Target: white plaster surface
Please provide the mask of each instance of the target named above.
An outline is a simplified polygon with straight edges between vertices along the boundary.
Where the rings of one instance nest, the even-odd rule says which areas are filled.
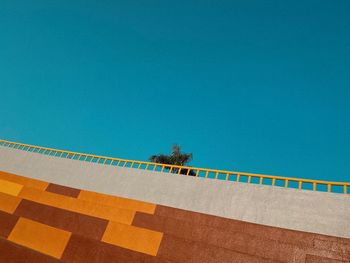
[[[231,182],[200,178],[128,168],[124,168],[55,157],[0,146],[0,170],[67,186],[135,199],[178,208],[256,223],[272,226],[317,233],[350,238],[350,199],[349,195],[308,191],[242,183]]]

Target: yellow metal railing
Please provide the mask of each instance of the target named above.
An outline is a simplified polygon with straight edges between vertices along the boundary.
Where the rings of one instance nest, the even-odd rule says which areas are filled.
[[[14,142],[5,140],[0,140],[0,145],[26,151],[39,153],[52,156],[77,160],[97,163],[101,164],[140,169],[163,172],[183,174],[189,175],[191,171],[198,177],[208,178],[248,183],[249,184],[260,184],[283,187],[288,188],[307,189],[315,191],[319,191],[334,192],[348,194],[350,189],[350,183],[315,180],[276,176],[251,173],[229,171],[183,166],[156,163],[141,161],[122,159],[96,155],[75,152],[62,150]]]

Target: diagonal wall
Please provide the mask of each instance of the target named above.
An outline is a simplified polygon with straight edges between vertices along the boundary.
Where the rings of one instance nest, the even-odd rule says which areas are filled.
[[[0,146],[0,170],[72,187],[151,202],[173,207],[251,222],[261,224],[342,237],[350,238],[350,200],[349,195],[308,191],[267,186],[214,180],[209,180],[179,175],[104,165],[54,157]]]

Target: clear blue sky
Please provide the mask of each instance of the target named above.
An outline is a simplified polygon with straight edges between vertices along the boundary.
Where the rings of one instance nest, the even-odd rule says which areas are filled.
[[[194,154],[193,166],[319,179],[350,181],[350,0],[330,1],[315,0],[297,1],[264,1],[260,0],[214,1],[118,1],[38,0],[34,1],[0,0],[0,80],[1,98],[0,138],[45,146],[133,159],[146,160],[152,154],[168,152],[173,143],[179,143],[184,150]]]

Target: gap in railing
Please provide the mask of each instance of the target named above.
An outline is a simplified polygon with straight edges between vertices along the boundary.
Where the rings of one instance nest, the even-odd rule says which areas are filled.
[[[247,183],[248,181],[248,176],[242,175],[241,174],[240,179],[239,181],[243,183]]]
[[[331,188],[331,192],[336,193],[343,193],[344,187],[340,185],[332,185]]]
[[[230,174],[228,178],[229,181],[237,181],[237,174]]]
[[[272,179],[270,178],[264,178],[263,177],[262,182],[263,185],[267,185],[271,186],[272,184]]]
[[[202,170],[200,170],[198,176],[198,177],[203,178],[205,178],[206,174],[206,171]]]
[[[308,182],[303,182],[302,185],[301,189],[306,190],[313,190],[313,184]]]
[[[285,181],[287,180],[277,179],[276,178],[275,185],[276,186],[281,187],[285,187]]]
[[[222,180],[226,180],[226,178],[227,174],[223,173],[218,173],[217,179]]]
[[[326,184],[317,184],[316,189],[318,191],[323,192],[327,192],[327,188],[328,188]]]
[[[252,176],[251,179],[250,183],[253,184],[260,184],[260,178],[256,176]]]

